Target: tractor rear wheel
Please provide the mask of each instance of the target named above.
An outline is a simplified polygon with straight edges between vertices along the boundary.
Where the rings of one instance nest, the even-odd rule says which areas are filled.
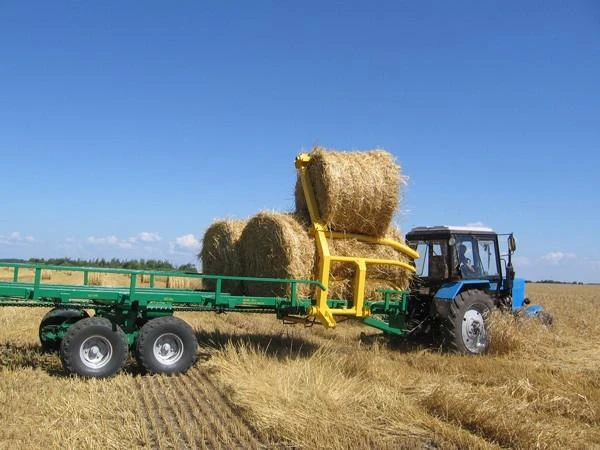
[[[62,339],[55,334],[62,330],[57,329],[64,324],[72,324],[82,319],[89,317],[88,313],[84,310],[72,309],[54,308],[47,313],[41,320],[39,328],[39,338],[43,350],[47,352],[54,352],[59,351]],[[52,333],[56,336],[49,336],[48,333]]]
[[[63,365],[66,371],[71,374],[75,374],[85,377],[93,377],[100,378],[109,377],[120,371],[125,364],[128,356],[128,341],[126,335],[119,326],[111,323],[108,319],[100,317],[92,317],[80,320],[70,327],[62,340],[60,354]]]
[[[150,373],[182,373],[188,370],[196,360],[197,340],[192,327],[181,319],[173,316],[165,316],[150,320],[141,328],[136,345],[136,359],[139,365],[146,371]]]
[[[442,318],[441,328],[444,346],[450,351],[467,354],[477,354],[485,352],[489,346],[490,340],[488,324],[488,318],[494,307],[493,301],[484,291],[474,289],[461,292],[452,302],[446,316]]]

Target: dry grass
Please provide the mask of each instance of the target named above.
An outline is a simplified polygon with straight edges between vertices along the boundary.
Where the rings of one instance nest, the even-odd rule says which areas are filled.
[[[381,236],[387,231],[399,202],[399,189],[404,180],[400,173],[400,168],[391,154],[382,150],[375,150],[363,152],[350,152],[332,151],[316,146],[311,152],[311,160],[307,166],[308,177],[312,185],[321,219],[332,230],[336,231]],[[310,219],[300,180],[297,180],[295,193],[297,214],[309,223]]]
[[[88,285],[93,286],[100,286],[105,285],[105,279],[106,277],[104,273],[89,273],[88,276]]]
[[[248,220],[221,220],[211,224],[205,233],[203,239],[202,248],[200,254],[198,255],[202,262],[202,269],[203,273],[229,276],[238,276],[242,275],[242,265],[239,248],[239,240],[243,230]],[[241,281],[229,281],[225,280],[222,285],[222,290],[234,294],[241,294],[243,289]],[[205,284],[207,289],[214,290],[216,284],[214,280],[205,279]]]
[[[359,345],[359,328],[340,326],[337,333],[297,331],[296,339],[306,345],[317,345],[317,350],[305,353],[296,349],[274,359],[269,348],[244,341],[225,345],[213,361],[220,369],[221,382],[229,387],[233,399],[245,408],[246,414],[274,440],[282,439],[293,445],[335,448],[398,447],[403,443],[411,447],[429,445],[445,448],[592,448],[600,445],[600,326],[594,318],[598,317],[600,286],[528,286],[533,300],[544,304],[555,316],[555,326],[551,330],[536,322],[515,322],[507,316],[494,317],[494,339],[491,353],[483,357],[467,357],[439,353],[436,349],[418,348],[401,351],[381,345],[376,338],[372,344]]]
[[[41,273],[41,280],[51,280],[52,278],[52,271],[48,270],[42,270]]]
[[[340,324],[336,330],[283,325],[271,315],[188,313],[179,315],[194,327],[201,345],[198,364],[187,374],[175,377],[141,376],[131,360],[125,371],[111,380],[82,380],[63,376],[58,355],[40,353],[36,329],[45,309],[0,308],[0,448],[255,448],[262,444],[268,448],[459,448],[600,448],[600,432],[600,286],[527,285],[528,295],[554,314],[555,324],[551,330],[535,322],[515,322],[507,316],[495,316],[491,354],[480,357],[449,355],[424,346],[388,347],[375,331],[352,321]]]

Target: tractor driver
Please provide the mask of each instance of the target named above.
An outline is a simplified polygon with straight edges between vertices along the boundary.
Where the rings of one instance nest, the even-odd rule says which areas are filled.
[[[459,264],[459,268],[461,273],[463,277],[471,277],[477,273],[477,271],[475,267],[470,260],[466,255],[467,248],[465,244],[461,244],[458,246]]]

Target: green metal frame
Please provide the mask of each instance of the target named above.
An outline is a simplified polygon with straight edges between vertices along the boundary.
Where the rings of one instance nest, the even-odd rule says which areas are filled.
[[[307,322],[309,309],[315,304],[315,299],[298,297],[298,285],[312,285],[325,289],[319,281],[309,280],[224,276],[181,272],[72,267],[34,264],[0,263],[0,267],[8,267],[13,269],[12,281],[0,281],[0,306],[51,307],[94,310],[95,314],[107,318],[120,326],[127,335],[130,346],[135,342],[141,323],[156,317],[172,315],[174,311],[214,311],[218,312],[237,311],[261,313],[276,313],[278,318]],[[381,290],[384,301],[365,301],[365,307],[374,315],[383,316],[383,319],[370,316],[362,319],[364,323],[396,335],[405,335],[404,318],[407,309],[408,295],[405,291]],[[238,296],[222,291],[224,280],[245,281],[263,283],[279,283],[289,285],[290,296],[274,297]],[[215,291],[155,287],[155,277],[179,277],[193,279],[210,279],[215,281]],[[42,270],[83,272],[83,285],[57,284],[42,282]],[[128,275],[130,279],[129,287],[89,286],[89,273],[107,273]],[[61,338],[71,324],[67,323],[47,330],[49,338]],[[349,302],[345,300],[328,300],[330,307],[336,309],[348,307]],[[22,270],[33,270],[34,276],[33,282],[21,282]],[[138,280],[143,275],[149,275],[151,287],[138,287]]]

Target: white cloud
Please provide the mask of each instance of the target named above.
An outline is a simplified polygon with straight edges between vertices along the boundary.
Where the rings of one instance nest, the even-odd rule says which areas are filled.
[[[128,240],[122,240],[112,234],[111,236],[102,237],[98,237],[92,236],[88,237],[88,242],[97,245],[105,245],[116,246],[120,248],[132,248],[132,242]]]
[[[162,240],[161,236],[157,233],[153,232],[140,232],[137,237],[140,241],[145,242],[156,242]]]
[[[550,252],[540,258],[542,260],[554,265],[556,265],[563,261],[573,259],[577,256],[573,253],[568,252],[554,251],[555,252]]]
[[[0,235],[0,244],[11,245],[24,245],[28,243],[34,242],[36,240],[32,236],[28,235],[23,237],[20,232],[15,231],[10,233],[6,235]]]
[[[178,247],[195,250],[200,247],[200,241],[192,234],[188,234],[186,235],[180,236],[176,238],[175,243]]]
[[[105,245],[116,246],[120,248],[133,248],[133,245],[139,242],[148,243],[157,242],[162,239],[158,233],[152,232],[142,232],[134,236],[125,239],[121,239],[114,235],[99,237],[91,236],[86,240],[90,243],[98,245]]]

